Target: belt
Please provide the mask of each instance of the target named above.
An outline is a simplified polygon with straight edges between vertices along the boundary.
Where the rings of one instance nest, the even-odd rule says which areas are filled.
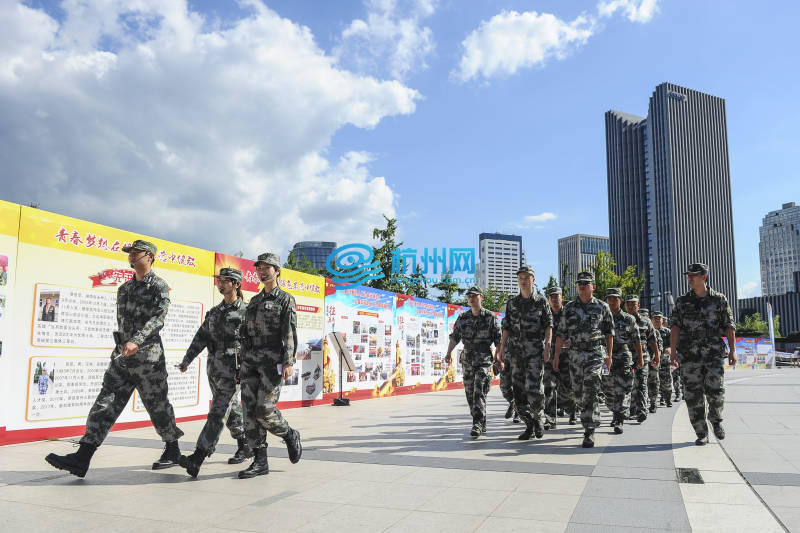
[[[594,349],[595,347],[602,346],[603,342],[602,340],[594,340],[596,341],[591,341],[587,343],[574,343],[571,345],[571,349],[576,350],[582,351],[586,351]]]
[[[713,329],[700,329],[686,330],[687,335],[693,338],[701,338],[722,337],[722,334],[719,328],[715,328]]]

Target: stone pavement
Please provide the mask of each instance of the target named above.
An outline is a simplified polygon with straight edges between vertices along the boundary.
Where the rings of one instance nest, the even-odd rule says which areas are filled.
[[[495,386],[490,394],[488,435],[474,441],[469,436],[470,420],[462,390],[354,402],[350,407],[322,406],[284,411],[286,417],[303,435],[304,454],[300,464],[290,465],[283,442],[270,436],[270,474],[249,480],[236,480],[236,472],[248,465],[227,465],[227,459],[237,448],[229,435],[224,433],[216,454],[205,462],[197,480],[190,478],[179,468],[151,472],[150,465],[160,454],[162,445],[152,428],[113,432],[96,454],[86,478],[79,479],[52,468],[43,461],[47,452],[70,453],[75,447],[69,440],[0,446],[0,530],[111,531],[370,531],[640,531],[785,531],[783,526],[800,531],[800,451],[793,445],[800,427],[800,370],[790,369],[775,371],[738,371],[728,374],[730,404],[726,409],[727,436],[724,449],[716,442],[697,448],[683,401],[650,416],[644,424],[627,423],[624,435],[613,435],[606,411],[593,450],[580,449],[582,430],[559,418],[559,427],[540,440],[518,441],[522,427],[502,418],[506,405]],[[182,449],[190,452],[203,422],[180,423],[187,435],[181,442]],[[679,483],[675,468],[695,469],[704,483]]]

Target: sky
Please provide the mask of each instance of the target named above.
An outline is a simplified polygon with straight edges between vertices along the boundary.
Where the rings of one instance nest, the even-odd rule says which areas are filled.
[[[479,232],[517,233],[541,283],[557,271],[557,239],[574,233],[608,234],[604,113],[611,108],[644,117],[654,87],[668,81],[726,99],[734,220],[735,261],[740,298],[759,294],[758,229],[764,214],[800,197],[797,60],[799,4],[787,0],[762,4],[723,0],[465,1],[447,0],[246,0],[0,1],[0,198],[206,249],[253,257],[267,249],[285,252],[300,239],[372,243],[372,228],[383,226],[383,215],[398,218],[399,238],[411,249],[477,247]]]

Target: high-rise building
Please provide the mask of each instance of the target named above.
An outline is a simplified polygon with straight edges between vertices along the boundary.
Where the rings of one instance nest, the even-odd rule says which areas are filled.
[[[493,233],[480,233],[479,238],[479,260],[477,282],[479,287],[486,289],[490,286],[503,292],[515,295],[518,291],[516,273],[523,261],[522,236]]]
[[[800,271],[800,206],[796,206],[794,202],[782,204],[782,209],[769,212],[764,218],[759,231],[760,240],[759,245],[762,295],[778,295],[795,290],[794,283],[795,272]]]
[[[573,287],[578,273],[584,271],[589,271],[591,266],[595,264],[598,252],[602,251],[609,253],[609,237],[581,234],[577,234],[558,239],[558,265],[560,283],[568,287]],[[567,270],[565,279],[561,279],[563,274],[565,265]],[[572,289],[572,294],[576,294],[576,290]]]
[[[606,133],[610,247],[619,272],[634,264],[639,274],[645,276],[645,289],[641,296],[643,306],[669,312],[668,303],[670,294],[674,300],[689,289],[683,273],[690,263],[701,262],[710,265],[709,281],[712,287],[726,294],[735,314],[738,306],[736,283],[727,128],[724,99],[669,83],[657,86],[650,99],[647,119],[615,111],[606,112]]]
[[[304,258],[311,262],[314,268],[322,270],[326,269],[326,262],[328,257],[331,253],[337,247],[336,242],[314,241],[302,241],[294,244],[292,252],[297,261],[302,261]]]

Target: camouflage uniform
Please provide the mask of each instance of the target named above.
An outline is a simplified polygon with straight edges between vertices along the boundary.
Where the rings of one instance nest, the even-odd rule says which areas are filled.
[[[640,369],[634,368],[634,382],[631,400],[631,417],[639,416],[646,419],[648,407],[648,388],[651,358],[650,349],[650,343],[654,342],[658,343],[656,333],[651,321],[647,318],[638,314],[635,318],[639,332],[640,341],[642,348],[644,366]]]
[[[601,368],[607,355],[605,343],[606,337],[614,335],[614,321],[607,303],[592,297],[585,305],[579,298],[564,305],[557,329],[557,335],[564,340],[569,339],[571,343],[571,379],[576,403],[581,412],[581,423],[586,430],[593,430],[600,425],[599,397],[601,388]],[[578,280],[582,280],[579,273]]]
[[[227,426],[233,438],[237,440],[244,437],[244,430],[241,407],[239,403],[238,392],[239,387],[235,380],[240,346],[240,326],[244,318],[246,306],[242,300],[238,299],[230,304],[222,302],[208,311],[203,323],[196,333],[181,363],[187,367],[203,349],[208,349],[207,370],[208,383],[212,392],[212,401],[206,422],[197,441],[196,447],[212,454],[222,431],[224,421],[227,417]]]
[[[631,315],[621,310],[618,314],[613,316],[614,324],[614,337],[611,369],[610,367],[607,394],[607,400],[611,405],[611,410],[614,414],[614,419],[621,422],[625,419],[628,413],[631,392],[633,388],[633,368],[635,364],[631,346],[641,345],[636,319]]]
[[[651,413],[655,411],[660,387],[660,360],[658,366],[650,365],[647,382],[648,396]],[[663,353],[664,346],[662,337],[657,329],[653,326],[653,330],[655,335],[656,344],[659,350],[659,354]],[[641,309],[640,312],[652,325],[652,321],[649,317],[649,313],[647,309]],[[654,361],[654,354],[650,354],[650,361]]]
[[[548,301],[541,294],[533,293],[530,298],[524,298],[520,293],[508,300],[501,328],[508,331],[508,351],[511,357],[513,388],[516,408],[520,416],[528,423],[532,420],[540,420],[544,404],[542,377],[543,371],[543,354],[546,328],[553,326],[552,312]]]
[[[477,316],[470,310],[461,313],[455,323],[449,339],[455,343],[462,342],[464,346],[462,354],[464,363],[463,368],[463,381],[467,400],[473,420],[473,425],[480,425],[485,431],[486,417],[486,397],[491,387],[491,369],[493,357],[490,348],[492,344],[499,346],[501,338],[501,333],[496,317],[491,311],[482,308]]]
[[[685,395],[684,392],[684,384],[682,378],[682,371],[680,366],[676,367],[678,368],[673,368],[672,372],[673,386],[676,401]]]
[[[510,359],[506,356],[505,365],[499,376],[500,382],[499,386],[503,397],[511,405],[512,409],[514,400],[512,382]]]
[[[120,286],[117,292],[117,315],[118,331],[123,342],[115,348],[111,355],[112,359],[105,373],[101,389],[89,413],[86,423],[86,431],[80,442],[88,445],[99,446],[127,404],[135,387],[147,411],[156,430],[164,442],[175,442],[184,434],[176,425],[173,407],[168,399],[167,371],[160,331],[163,327],[169,304],[169,288],[166,282],[151,270],[140,282],[135,276]],[[140,348],[133,356],[118,357],[125,342],[132,342]],[[135,241],[134,248],[146,251],[142,246],[141,241]]]
[[[673,382],[671,357],[664,355],[664,350],[670,347],[670,328],[663,326],[657,330],[661,337],[663,346],[659,368],[660,380],[660,395],[662,401],[671,404],[671,399],[673,387]]]
[[[680,329],[677,352],[685,388],[685,399],[691,423],[698,437],[705,437],[708,433],[705,402],[708,401],[708,421],[715,425],[721,423],[724,404],[724,359],[728,351],[722,337],[728,328],[736,329],[733,314],[725,295],[708,287],[708,292],[703,298],[699,297],[691,290],[678,299],[670,319],[670,324]]]
[[[269,292],[263,290],[253,297],[247,306],[241,330],[242,364],[240,372],[245,433],[249,446],[254,450],[266,448],[267,431],[281,438],[287,437],[292,429],[276,407],[281,391],[283,366],[294,365],[297,342],[296,323],[296,304],[293,296],[276,286]]]

